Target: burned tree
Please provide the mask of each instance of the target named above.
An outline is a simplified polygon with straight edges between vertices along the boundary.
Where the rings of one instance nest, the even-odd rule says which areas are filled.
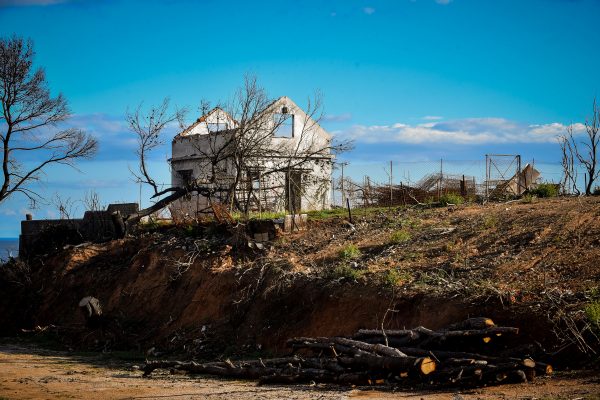
[[[0,190],[0,203],[15,193],[22,193],[34,204],[42,197],[29,185],[39,179],[49,165],[58,164],[74,167],[77,160],[93,156],[97,149],[97,140],[78,129],[58,129],[57,125],[69,118],[69,111],[67,100],[60,94],[56,97],[51,97],[43,68],[34,69],[33,64],[34,52],[32,42],[18,37],[0,38],[0,94],[2,109],[0,117],[0,140],[2,144],[2,174]],[[29,153],[35,153],[36,164],[26,167],[21,160]]]
[[[593,191],[594,185],[600,174],[600,170],[598,167],[598,150],[600,143],[600,108],[597,103],[595,98],[593,104],[592,117],[585,122],[585,128],[586,136],[583,140],[579,141],[574,137],[573,126],[568,127],[566,136],[559,137],[559,142],[562,152],[563,176],[563,182],[569,182],[575,193],[579,193],[576,183],[576,171],[573,165],[575,158],[585,169],[586,173],[585,194],[590,196]]]
[[[575,158],[571,139],[573,136],[573,127],[572,125],[567,128],[567,135],[562,135],[558,137],[558,140],[561,151],[561,160],[562,172],[561,185],[562,191],[566,194],[572,194],[579,195],[580,193],[577,184],[578,171],[575,166]]]

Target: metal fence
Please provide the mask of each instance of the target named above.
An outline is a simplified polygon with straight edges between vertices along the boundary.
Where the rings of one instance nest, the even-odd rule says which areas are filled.
[[[430,202],[438,202],[445,196],[452,194],[468,199],[510,198],[523,193],[535,183],[544,182],[559,183],[561,175],[561,162],[547,162],[537,163],[533,160],[525,161],[518,155],[487,155],[480,160],[436,160],[411,162],[401,161],[371,162],[337,162],[332,183],[331,201],[334,206],[345,207],[349,204],[351,208],[360,207],[402,205]]]

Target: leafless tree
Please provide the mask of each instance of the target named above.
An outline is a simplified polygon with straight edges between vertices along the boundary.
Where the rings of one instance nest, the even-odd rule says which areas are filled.
[[[78,208],[76,204],[78,201],[73,200],[69,197],[62,197],[59,193],[55,193],[51,200],[51,202],[56,208],[59,212],[60,219],[72,219],[73,215],[74,215]]]
[[[102,203],[99,194],[93,189],[86,192],[84,197],[83,202],[85,206],[85,210],[90,211],[100,211],[105,209],[105,207]]]
[[[561,162],[563,171],[561,181],[562,191],[566,194],[580,195],[580,192],[577,185],[578,172],[575,163],[575,159],[573,147],[571,143],[571,139],[573,136],[573,127],[571,124],[567,129],[567,135],[561,135],[558,137],[559,145],[561,149]]]
[[[97,149],[97,140],[78,129],[58,130],[57,125],[69,117],[69,111],[66,99],[61,94],[51,98],[43,68],[34,69],[33,64],[34,52],[32,42],[18,37],[0,38],[0,95],[2,106],[2,115],[0,115],[0,140],[2,144],[2,174],[0,190],[0,203],[16,192],[27,196],[34,206],[42,197],[28,185],[39,179],[47,167],[53,164],[61,164],[75,167],[76,160],[93,156]],[[26,167],[21,160],[29,153],[35,153],[34,157],[37,161],[31,166]]]
[[[131,171],[137,181],[151,186],[155,196],[159,191],[158,184],[151,176],[147,163],[150,152],[164,143],[161,134],[164,128],[169,124],[176,121],[179,122],[179,126],[183,129],[183,121],[186,113],[186,109],[180,109],[176,108],[172,113],[170,110],[170,99],[165,97],[160,105],[151,107],[147,111],[142,110],[143,102],[132,112],[126,111],[126,120],[130,129],[137,135],[137,140],[138,172]]]
[[[260,204],[254,183],[264,186],[262,192],[279,193],[271,202],[276,202],[295,212],[293,204],[285,204],[289,199],[285,199],[286,185],[290,185],[290,174],[296,170],[303,170],[303,182],[299,190],[299,195],[308,183],[314,187],[322,183],[323,188],[328,188],[330,176],[320,177],[312,173],[314,165],[331,163],[330,153],[340,152],[351,148],[350,142],[332,143],[317,134],[316,129],[322,117],[322,100],[319,92],[309,99],[303,113],[295,113],[302,118],[296,122],[300,129],[294,129],[293,140],[283,140],[277,137],[277,132],[288,119],[294,110],[274,110],[275,102],[258,83],[254,76],[246,76],[243,86],[237,90],[233,100],[223,108],[234,120],[235,126],[222,131],[212,132],[195,142],[196,150],[200,156],[198,169],[205,172],[205,176],[199,178],[199,182],[213,190],[210,198],[216,194],[221,202],[228,205],[230,209],[248,213],[254,200]],[[202,122],[208,125],[210,121],[206,120]]]
[[[595,182],[600,174],[600,170],[598,167],[598,149],[600,142],[600,135],[599,131],[600,123],[600,108],[594,98],[593,104],[592,117],[586,120],[585,125],[586,137],[580,141],[576,140],[572,125],[567,129],[567,133],[563,138],[559,137],[559,142],[563,151],[563,173],[565,169],[565,161],[568,166],[573,163],[573,156],[578,160],[579,164],[585,168],[586,176],[585,195],[592,195]]]

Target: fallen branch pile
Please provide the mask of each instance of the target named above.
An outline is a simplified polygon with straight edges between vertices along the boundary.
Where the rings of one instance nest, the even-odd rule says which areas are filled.
[[[550,365],[534,361],[524,346],[514,349],[506,349],[504,338],[514,339],[519,329],[510,327],[497,327],[489,318],[472,318],[437,331],[422,327],[406,330],[359,330],[352,339],[341,337],[293,338],[286,343],[294,351],[289,357],[240,361],[233,362],[229,360],[205,363],[157,360],[147,362],[143,369],[145,377],[157,369],[168,369],[173,373],[190,373],[215,375],[227,377],[259,380],[261,384],[317,382],[361,385],[384,384],[413,384],[474,386],[533,380],[536,375],[546,375],[553,372]]]

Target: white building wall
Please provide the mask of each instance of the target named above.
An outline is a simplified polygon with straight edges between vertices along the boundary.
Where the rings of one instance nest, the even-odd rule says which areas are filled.
[[[303,188],[304,192],[301,199],[301,211],[326,209],[330,207],[331,176],[332,170],[332,158],[328,151],[316,154],[316,150],[328,148],[332,137],[310,118],[290,98],[282,97],[271,106],[272,113],[280,113],[283,107],[294,116],[293,137],[273,137],[270,145],[287,153],[315,153],[312,161],[303,163],[297,169],[302,170]],[[173,140],[172,149],[172,185],[180,186],[184,183],[178,171],[192,170],[192,178],[203,184],[210,185],[211,169],[207,155],[222,147],[231,137],[231,132],[209,133],[207,124],[213,121],[226,121],[234,127],[235,121],[221,110],[216,109],[201,122],[193,125]],[[282,211],[286,209],[287,202],[285,198],[286,172],[278,172],[261,177],[261,210]],[[194,195],[179,202],[176,206],[182,214],[194,215],[209,206],[206,198]],[[257,168],[266,171],[287,165],[288,159],[270,159],[255,161]],[[220,177],[235,174],[233,166],[227,163],[218,166]],[[265,117],[270,119],[266,123],[274,124],[272,117],[268,112]],[[238,192],[244,192],[244,188],[238,188]]]

